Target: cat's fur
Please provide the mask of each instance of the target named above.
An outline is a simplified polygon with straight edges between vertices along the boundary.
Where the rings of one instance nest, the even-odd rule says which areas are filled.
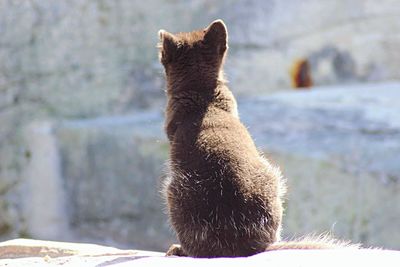
[[[170,144],[170,177],[166,184],[166,196],[169,215],[172,226],[176,232],[181,245],[171,250],[169,254],[186,255],[198,257],[247,256],[267,250],[304,247],[299,243],[276,243],[280,238],[280,231],[282,216],[282,198],[284,187],[281,173],[278,167],[274,166],[260,154],[246,128],[239,120],[236,102],[224,79],[222,68],[228,47],[226,26],[220,19],[210,24],[206,29],[187,33],[172,34],[163,30],[159,30],[160,44],[160,60],[165,69],[167,84],[167,100],[165,128]],[[311,247],[325,247],[322,243]]]

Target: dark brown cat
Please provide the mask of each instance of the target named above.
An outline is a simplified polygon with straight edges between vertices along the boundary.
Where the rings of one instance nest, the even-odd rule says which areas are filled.
[[[165,69],[167,84],[167,101],[165,128],[170,144],[170,178],[166,183],[166,197],[170,220],[182,247],[175,246],[168,254],[185,255],[196,257],[248,256],[267,250],[304,247],[304,243],[279,243],[282,214],[282,197],[284,189],[280,170],[265,159],[259,152],[246,128],[239,120],[235,99],[226,84],[222,69],[227,49],[227,31],[224,23],[220,20],[216,20],[205,29],[188,33],[171,34],[163,30],[159,30],[160,44],[160,59]],[[331,247],[332,243],[327,245],[313,244],[310,248]]]

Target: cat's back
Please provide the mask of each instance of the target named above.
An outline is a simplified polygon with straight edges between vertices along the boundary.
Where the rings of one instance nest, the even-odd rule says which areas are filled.
[[[172,144],[172,155],[176,156],[180,156],[187,159],[192,155],[196,154],[197,160],[206,159],[212,157],[222,160],[226,159],[230,161],[238,161],[242,158],[247,161],[259,161],[259,153],[246,127],[241,122],[237,116],[233,114],[217,108],[211,107],[201,115],[187,115],[187,118],[181,122],[176,132],[175,137],[177,141]],[[199,158],[198,153],[205,155]]]

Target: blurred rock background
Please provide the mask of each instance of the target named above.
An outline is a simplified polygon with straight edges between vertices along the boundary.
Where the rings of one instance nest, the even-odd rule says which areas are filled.
[[[172,32],[203,28],[216,18],[223,18],[228,27],[230,49],[225,69],[232,89],[242,103],[241,112],[258,144],[283,166],[290,187],[285,230],[285,236],[306,234],[311,231],[331,230],[340,237],[399,249],[400,238],[397,229],[400,223],[398,203],[400,169],[399,128],[399,86],[395,81],[400,79],[400,2],[393,0],[372,1],[366,0],[344,1],[285,0],[161,1],[99,1],[80,0],[62,1],[34,0],[26,1],[0,0],[0,239],[27,237],[63,240],[93,241],[145,249],[165,249],[174,239],[162,212],[163,204],[159,193],[161,176],[168,149],[162,129],[162,114],[164,105],[163,72],[157,58],[157,31],[162,28]],[[299,59],[308,61],[314,87],[308,92],[291,92],[290,70]],[[283,122],[268,123],[279,115]],[[377,84],[354,88],[350,84]],[[256,112],[257,122],[251,119]],[[278,96],[264,97],[279,92]],[[340,85],[337,89],[327,86]]]

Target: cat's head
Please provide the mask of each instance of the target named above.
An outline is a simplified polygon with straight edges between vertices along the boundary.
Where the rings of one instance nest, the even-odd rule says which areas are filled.
[[[216,78],[223,62],[225,54],[227,50],[227,40],[228,36],[226,26],[222,20],[216,20],[210,24],[206,29],[185,33],[172,34],[164,30],[159,30],[159,36],[160,40],[159,47],[160,51],[159,52],[160,61],[164,66],[167,74],[180,72],[184,75],[189,74],[194,72],[201,76],[211,76]]]

